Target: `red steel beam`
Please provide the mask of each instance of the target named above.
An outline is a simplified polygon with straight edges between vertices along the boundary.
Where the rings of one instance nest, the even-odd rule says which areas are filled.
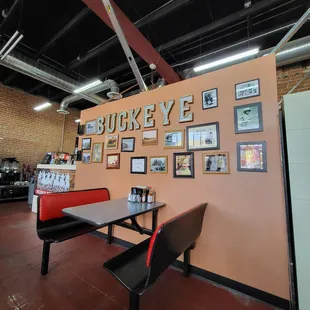
[[[149,64],[153,63],[156,64],[156,70],[169,84],[177,82],[181,80],[180,76],[176,73],[173,69],[161,56],[150,43],[135,26],[115,3],[113,0],[110,0],[111,4],[113,7],[119,23],[122,29],[128,43],[131,48],[136,51],[137,54]],[[103,4],[101,0],[81,0],[100,18],[114,31],[113,27]]]

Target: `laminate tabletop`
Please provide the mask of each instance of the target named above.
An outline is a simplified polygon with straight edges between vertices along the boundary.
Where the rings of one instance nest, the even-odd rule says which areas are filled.
[[[110,224],[116,223],[130,218],[157,210],[165,206],[165,203],[159,202],[147,203],[129,202],[126,197],[121,199],[111,200],[107,201],[72,207],[63,209],[62,211],[64,214],[84,222],[100,227],[106,226]]]

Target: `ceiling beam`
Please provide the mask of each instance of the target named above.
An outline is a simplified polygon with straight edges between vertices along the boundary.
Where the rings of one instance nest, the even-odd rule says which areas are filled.
[[[182,44],[195,38],[206,34],[229,25],[237,22],[247,17],[248,14],[252,15],[260,12],[266,9],[270,6],[274,6],[274,5],[283,1],[284,0],[264,0],[254,5],[249,9],[245,10],[241,10],[233,14],[227,16],[210,24],[209,24],[189,33],[177,38],[157,47],[156,46],[156,50],[162,52],[166,50]],[[129,68],[128,61],[115,67],[107,71],[102,73],[98,78],[104,78],[116,74]],[[141,62],[141,58],[138,57],[135,59],[137,63]]]
[[[163,17],[187,4],[191,3],[194,0],[170,0],[170,1],[143,17],[134,23],[134,24],[138,29],[151,23]],[[71,69],[77,68],[85,62],[95,57],[104,51],[111,47],[115,45],[119,42],[117,37],[116,35],[103,42],[94,48],[88,51],[84,56],[80,58],[75,60],[69,64],[68,68]]]
[[[111,0],[111,4],[113,7],[119,23],[123,31],[127,41],[130,47],[142,58],[149,64],[153,63],[156,64],[156,71],[169,83],[174,83],[179,81],[182,79],[180,77],[172,68],[160,55],[151,44],[121,10],[115,3],[113,0]],[[112,24],[101,0],[83,0],[84,3],[95,13],[114,31]]]
[[[20,0],[15,0],[10,9],[8,13],[6,18],[4,18],[4,19],[0,25],[0,31],[2,31],[4,26],[9,19],[14,15],[14,13],[18,7],[18,2],[19,4]]]
[[[63,27],[48,41],[45,44],[36,54],[33,59],[36,59],[45,52],[52,46],[61,38],[65,35],[71,30],[75,27],[86,17],[91,13],[91,10],[87,7],[86,7],[82,10],[71,20]]]

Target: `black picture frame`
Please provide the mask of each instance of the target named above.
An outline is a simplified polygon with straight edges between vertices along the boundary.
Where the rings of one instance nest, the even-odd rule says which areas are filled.
[[[202,124],[187,126],[186,129],[186,140],[187,150],[188,152],[195,151],[214,150],[219,150],[220,148],[220,139],[219,122],[213,122],[209,123]],[[190,142],[191,142],[189,138],[190,132],[192,129],[201,127],[205,127],[207,126],[215,126],[216,134],[216,146],[210,147],[193,148],[190,146]]]
[[[267,172],[267,158],[266,141],[253,141],[249,142],[238,142],[237,145],[237,171],[244,172]],[[253,168],[245,168],[241,167],[241,146],[249,146],[252,145],[262,145],[262,161],[261,161],[263,165],[261,169]]]
[[[91,150],[92,139],[90,138],[82,138],[82,146],[81,146],[83,151],[86,150]],[[89,148],[85,148],[84,145],[83,146],[85,140],[89,140]]]
[[[242,82],[235,84],[235,100],[241,100],[254,97],[257,97],[261,95],[260,86],[260,79],[258,78],[256,79],[254,79]],[[258,81],[258,94],[245,96],[241,98],[238,98],[237,95],[237,87],[243,84],[250,83],[248,82],[252,82],[254,81]]]
[[[130,160],[130,173],[133,174],[147,174],[147,157],[145,156],[142,156],[138,157],[131,157]],[[134,171],[133,168],[133,160],[139,160],[143,159],[144,161],[143,171]]]
[[[135,137],[125,137],[121,139],[121,152],[134,152],[135,150]],[[131,150],[127,150],[123,148],[124,139],[125,140],[133,140],[133,148]]]
[[[77,135],[82,136],[80,135],[84,135],[85,125],[78,125],[77,130]]]
[[[234,109],[234,119],[235,133],[238,134],[248,133],[257,132],[261,132],[264,130],[263,125],[262,105],[262,103],[260,102],[255,102],[257,103],[253,103],[244,105],[235,106]],[[245,109],[249,109],[252,107],[257,107],[259,126],[258,128],[248,129],[241,130],[239,127],[238,120],[238,110]]]
[[[218,96],[218,88],[212,88],[214,89],[209,89],[202,92],[202,109],[205,110],[215,108],[217,108],[219,103]],[[216,93],[216,105],[208,107],[209,106],[205,107],[204,102],[205,104],[205,95],[208,93],[212,92],[215,91]]]
[[[181,152],[177,153],[173,153],[173,177],[176,178],[195,178],[195,171],[194,156],[194,152]],[[180,173],[180,169],[177,169],[177,157],[179,156],[190,156],[190,174],[186,174],[185,168],[184,171],[185,174]]]

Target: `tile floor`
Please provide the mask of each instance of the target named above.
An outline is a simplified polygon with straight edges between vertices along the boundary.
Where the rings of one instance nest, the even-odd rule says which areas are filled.
[[[128,309],[128,292],[109,274],[102,267],[103,262],[123,251],[124,249],[114,245],[108,246],[105,241],[90,235],[86,235],[58,244],[52,244],[49,273],[44,277],[40,275],[40,267],[42,242],[38,238],[36,234],[36,215],[31,213],[26,202],[0,203],[0,310],[52,310],[61,309],[70,310],[74,309],[83,310],[117,310]],[[180,272],[170,268],[165,272],[157,283],[141,297],[141,310],[174,310],[178,309],[205,310],[270,310],[274,308],[250,298],[229,291],[193,277],[187,279],[183,278]]]

